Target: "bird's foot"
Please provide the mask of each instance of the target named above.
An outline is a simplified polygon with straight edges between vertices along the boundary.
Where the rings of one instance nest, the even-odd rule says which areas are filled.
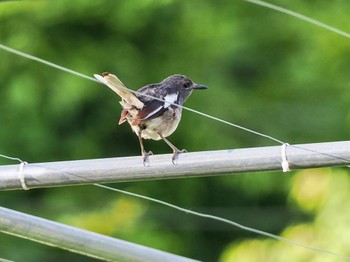
[[[150,165],[149,162],[149,156],[153,155],[153,152],[151,151],[148,152],[144,151],[142,152],[143,160],[143,164],[144,166],[148,166]]]
[[[179,155],[183,153],[185,153],[188,151],[184,149],[180,150],[176,149],[178,150],[174,150],[172,158],[172,162],[175,166],[176,165],[176,161],[177,161]]]

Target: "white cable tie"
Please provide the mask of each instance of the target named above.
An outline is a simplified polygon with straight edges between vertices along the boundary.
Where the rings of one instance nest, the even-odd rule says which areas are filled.
[[[289,145],[288,143],[283,143],[281,149],[281,154],[282,160],[281,164],[283,172],[287,172],[291,171],[289,167],[289,163],[287,159],[286,150]]]
[[[18,177],[21,183],[22,188],[25,190],[29,190],[29,188],[27,186],[25,181],[24,168],[25,165],[28,164],[27,162],[23,161],[22,160],[19,166]]]

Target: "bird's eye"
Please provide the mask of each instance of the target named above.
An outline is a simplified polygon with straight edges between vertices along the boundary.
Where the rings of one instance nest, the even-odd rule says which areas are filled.
[[[191,82],[187,81],[185,81],[183,85],[183,87],[187,89],[188,88],[191,86]]]

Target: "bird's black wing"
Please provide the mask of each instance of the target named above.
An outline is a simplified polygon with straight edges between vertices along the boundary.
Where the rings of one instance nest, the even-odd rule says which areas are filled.
[[[139,89],[137,95],[140,101],[141,101],[145,104],[143,108],[138,112],[137,118],[142,121],[155,118],[163,114],[168,108],[172,103],[178,103],[178,93],[175,89],[165,86],[158,84],[151,84],[146,86]],[[144,94],[157,98],[164,100],[165,101],[161,101],[147,96],[141,96]]]
[[[144,103],[147,103],[154,99],[148,96],[150,96],[160,98],[164,97],[164,95],[162,91],[162,89],[159,84],[149,84],[137,90],[137,93],[135,94],[138,98],[138,99]],[[145,96],[141,94],[149,95],[147,96]]]
[[[153,99],[154,100],[152,100],[145,104],[145,106],[138,112],[137,117],[139,119],[142,121],[152,119],[157,117],[161,115],[168,109],[164,107],[164,105],[165,103],[161,101]]]

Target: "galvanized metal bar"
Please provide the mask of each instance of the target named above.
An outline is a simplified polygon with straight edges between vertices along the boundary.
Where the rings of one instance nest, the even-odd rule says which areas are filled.
[[[84,230],[51,221],[41,218],[0,207],[0,232],[6,233],[48,245],[53,246],[73,252],[107,261],[117,261],[140,262],[152,261],[157,262],[171,261],[174,262],[190,262],[195,260],[190,259],[136,244]]]
[[[69,161],[42,163],[31,163],[24,165],[22,172],[26,186],[30,189],[34,188],[89,184],[94,183],[103,183],[178,178],[250,172],[267,171],[282,171],[281,163],[282,161],[281,146],[223,150],[186,153],[180,155],[176,165],[171,164],[171,155],[155,155],[150,157],[150,166],[144,167],[140,156],[100,159]],[[350,165],[350,141],[292,145],[286,147],[286,156],[290,170],[309,168]],[[20,164],[14,165],[0,166],[0,190],[8,190],[23,189],[19,178]]]

